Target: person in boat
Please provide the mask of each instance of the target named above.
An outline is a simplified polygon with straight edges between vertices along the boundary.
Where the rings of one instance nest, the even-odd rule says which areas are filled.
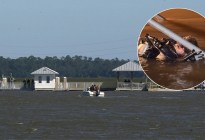
[[[94,91],[94,85],[91,85],[90,90],[89,88],[90,91]]]
[[[189,59],[191,61],[195,61],[195,57],[194,56],[186,57],[193,52],[179,43],[171,39],[167,39],[163,38],[164,39],[159,40],[153,37],[151,37],[154,41],[152,43],[148,37],[149,37],[149,36],[145,39],[147,39],[148,45],[150,47],[146,48],[148,46],[146,45],[145,44],[146,41],[140,41],[140,43],[138,47],[138,54],[144,58],[149,59],[155,59],[165,61],[169,60],[173,61],[174,60],[185,61]],[[191,36],[185,36],[184,39],[188,41],[194,45],[198,47],[198,44],[197,39]]]
[[[97,97],[100,93],[100,89],[99,86],[98,86],[94,84],[95,85],[91,85],[91,88],[90,86],[89,91],[94,92]]]
[[[96,96],[98,96],[100,93],[99,87],[96,85],[94,85],[94,91]]]

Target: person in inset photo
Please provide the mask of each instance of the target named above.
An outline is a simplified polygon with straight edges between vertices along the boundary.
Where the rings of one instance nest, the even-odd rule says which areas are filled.
[[[159,40],[157,38],[146,35],[145,40],[147,40],[148,41],[144,41],[141,37],[140,43],[138,47],[138,52],[139,56],[148,59],[154,59],[164,61],[185,61],[189,60],[191,61],[195,61],[195,60],[194,56],[190,57],[188,57],[192,52],[192,51],[181,44],[177,42],[172,39],[168,38],[169,39],[163,38]],[[196,38],[190,35],[184,37],[182,38],[188,41],[199,48],[198,43]]]

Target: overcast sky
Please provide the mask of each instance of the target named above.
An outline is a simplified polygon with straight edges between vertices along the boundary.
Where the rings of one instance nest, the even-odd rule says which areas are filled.
[[[189,0],[184,1],[176,0],[140,0],[114,0],[0,0],[0,56],[14,58],[33,55],[42,57],[49,56],[57,56],[59,57],[68,55],[72,56],[77,55],[92,57],[98,57],[108,59],[114,58],[136,60],[137,58],[136,49],[137,39],[145,23],[154,15],[168,8],[188,8],[196,11],[205,16],[204,2],[201,0]]]

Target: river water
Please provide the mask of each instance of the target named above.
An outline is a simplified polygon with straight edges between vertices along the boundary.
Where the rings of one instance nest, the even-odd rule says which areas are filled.
[[[205,139],[205,112],[204,108],[205,104],[205,95],[203,91],[181,92],[119,92],[105,91],[105,98],[91,97],[84,97],[80,96],[80,92],[46,92],[24,91],[0,91],[0,138],[4,139],[82,139],[161,139]]]
[[[142,58],[140,58],[141,67],[142,66],[144,71],[150,79],[151,79],[156,83],[164,87],[171,89],[185,89],[193,87],[199,84],[205,80],[205,61],[203,60],[198,61],[194,62],[164,62],[153,60],[146,60]]]
[[[147,61],[139,57],[139,61],[146,74],[155,82],[158,84],[167,88],[176,89],[185,89],[190,88],[199,84],[203,81],[205,80],[205,63],[204,61],[200,61],[192,63],[192,62],[179,63],[173,62],[175,63],[166,63],[154,61]],[[192,11],[187,10],[183,9],[175,9],[174,10],[170,10],[159,13],[167,19],[163,21],[157,21],[161,24],[179,35],[183,37],[184,36],[190,35],[196,38],[198,42],[200,48],[204,51],[205,51],[205,21],[204,17]],[[147,33],[160,39],[163,38],[168,38],[167,36],[152,27],[147,24],[142,30],[140,37],[144,37]]]

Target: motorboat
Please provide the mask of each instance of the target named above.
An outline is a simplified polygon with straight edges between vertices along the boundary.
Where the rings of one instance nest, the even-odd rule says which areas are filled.
[[[105,96],[104,92],[100,91],[98,92],[94,91],[86,90],[84,92],[83,90],[82,96],[86,96],[97,97],[104,97]],[[97,94],[96,95],[96,93],[97,93]]]

